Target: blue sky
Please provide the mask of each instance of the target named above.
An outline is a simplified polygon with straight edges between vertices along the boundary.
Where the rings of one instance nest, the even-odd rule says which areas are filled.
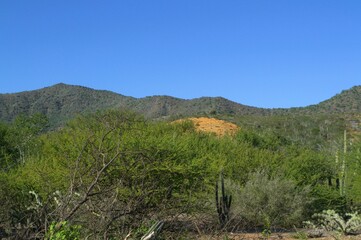
[[[134,97],[141,97],[153,95],[169,95],[187,99],[205,96],[221,96],[243,104],[260,107],[291,107],[315,104],[353,86],[361,84],[361,1],[357,0],[219,0],[103,0],[51,0],[0,0],[0,94],[36,89],[61,82],[108,90]]]

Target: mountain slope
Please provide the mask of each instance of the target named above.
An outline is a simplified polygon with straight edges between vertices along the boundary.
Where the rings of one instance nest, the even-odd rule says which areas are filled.
[[[39,112],[45,114],[50,120],[51,124],[57,126],[79,113],[90,112],[112,108],[118,108],[129,109],[144,115],[149,118],[157,118],[173,116],[190,116],[194,115],[215,113],[222,114],[263,114],[269,110],[251,107],[239,104],[220,97],[216,98],[205,97],[196,99],[188,100],[181,99],[168,96],[156,96],[141,98],[134,98],[108,91],[95,90],[90,88],[63,84],[63,83],[37,90],[10,94],[0,94],[0,120],[7,121],[11,121],[19,114],[33,114]]]
[[[17,93],[13,94],[0,94],[0,120],[10,121],[15,118],[18,114],[32,114],[39,112],[48,116],[52,124],[58,124],[65,120],[71,118],[76,114],[82,112],[90,112],[106,108],[117,107],[124,103],[131,102],[134,98],[127,97],[107,91],[96,91],[88,88],[77,86],[71,86],[64,84],[58,84],[53,86],[37,90]]]
[[[64,84],[63,83],[37,90],[10,94],[0,94],[0,120],[5,121],[11,121],[19,114],[33,114],[39,112],[45,114],[49,119],[52,126],[58,126],[79,113],[90,112],[112,108],[130,109],[143,115],[148,118],[161,118],[173,116],[184,117],[203,115],[248,115],[257,116],[297,114],[317,114],[354,113],[361,113],[361,86],[354,87],[316,105],[301,108],[281,109],[269,109],[259,108],[243,105],[226,99],[221,97],[205,97],[188,100],[166,96],[154,96],[142,98],[134,98],[108,91],[96,90],[89,88]]]
[[[361,86],[355,86],[350,89],[346,90],[345,90],[331,98],[320,103],[316,105],[312,105],[307,107],[302,110],[307,111],[308,111],[320,113],[361,113]]]

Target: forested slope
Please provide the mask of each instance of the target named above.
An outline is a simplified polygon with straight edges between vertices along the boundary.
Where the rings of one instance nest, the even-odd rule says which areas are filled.
[[[221,98],[203,98],[186,100],[165,96],[157,96],[138,99],[82,87],[60,84],[48,88],[22,93],[1,95],[0,148],[0,238],[11,239],[125,239],[140,239],[152,225],[163,226],[160,237],[164,239],[198,239],[207,233],[212,235],[237,231],[244,232],[257,230],[266,234],[275,229],[292,229],[296,226],[302,228],[305,220],[312,220],[315,227],[340,234],[358,234],[361,230],[361,216],[357,214],[361,209],[361,155],[359,98],[360,87],[355,87],[317,105],[298,109],[261,109],[244,106]],[[187,115],[210,116],[232,122],[232,134],[216,134],[198,130],[206,128],[194,119],[186,120]],[[348,221],[352,215],[353,227],[343,229],[333,221]],[[327,219],[332,226],[323,227],[317,219]],[[49,131],[49,123],[54,127]],[[179,118],[183,121],[172,121]],[[217,123],[224,122],[213,119]]]
[[[113,109],[128,109],[141,114],[149,118],[167,118],[177,116],[188,116],[204,114],[266,114],[268,110],[251,107],[239,104],[220,97],[216,98],[204,97],[190,100],[180,99],[168,96],[153,96],[138,99],[107,91],[96,90],[84,87],[62,84],[58,84],[53,86],[37,90],[10,94],[0,94],[0,120],[7,121],[11,121],[19,114],[28,114],[41,113],[47,116],[51,125],[58,126],[63,125],[66,121],[75,116],[79,113],[94,112],[98,110]]]
[[[312,219],[312,214],[331,209],[342,215],[360,209],[361,203],[360,172],[360,141],[350,139],[347,130],[345,137],[329,135],[330,141],[321,141],[316,148],[295,138],[300,133],[295,131],[286,135],[280,132],[242,126],[236,134],[220,136],[198,131],[191,121],[175,123],[148,120],[138,114],[116,110],[78,116],[61,129],[50,132],[43,131],[47,123],[43,115],[19,116],[12,123],[0,125],[1,162],[0,181],[0,236],[21,239],[56,239],[55,235],[73,239],[126,238],[139,239],[157,220],[164,224],[160,236],[165,239],[199,239],[204,234],[216,234],[220,232],[239,231],[243,232],[256,229],[271,231],[280,228],[290,229],[303,226],[303,221]],[[218,193],[218,197],[232,196],[233,200],[217,212],[215,197],[215,187],[220,175],[223,180],[217,186],[226,188]],[[300,132],[308,131],[308,126],[301,125]],[[311,129],[308,137],[319,134]],[[276,126],[285,124],[274,119]],[[331,148],[326,147],[332,142],[337,143]],[[342,234],[354,231],[346,230]],[[291,126],[297,129],[297,124]]]

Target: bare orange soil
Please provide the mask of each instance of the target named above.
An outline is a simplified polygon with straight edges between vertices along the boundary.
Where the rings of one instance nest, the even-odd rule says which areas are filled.
[[[175,122],[186,121],[184,120],[189,120],[193,122],[196,128],[196,130],[205,132],[209,132],[214,133],[219,136],[223,136],[227,134],[233,135],[239,128],[238,126],[232,123],[226,121],[213,118],[201,117],[199,118],[191,118],[183,119],[175,121]]]

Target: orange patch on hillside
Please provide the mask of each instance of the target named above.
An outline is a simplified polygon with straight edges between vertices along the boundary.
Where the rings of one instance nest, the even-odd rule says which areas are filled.
[[[226,134],[230,134],[231,135],[235,133],[239,128],[238,126],[232,123],[226,121],[213,118],[199,117],[201,118],[190,118],[178,120],[176,122],[187,120],[189,120],[193,122],[197,131],[209,132],[214,133],[219,136],[222,136]]]

